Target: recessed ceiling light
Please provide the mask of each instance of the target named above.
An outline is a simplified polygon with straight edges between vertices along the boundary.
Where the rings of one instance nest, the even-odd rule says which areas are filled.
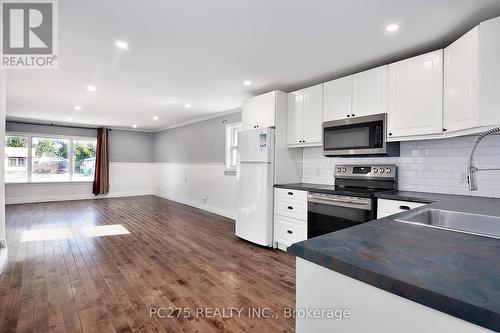
[[[83,108],[82,107],[77,105],[78,106],[74,106],[74,110],[79,111]]]
[[[134,128],[137,128],[139,126],[135,124],[131,126]]]
[[[94,92],[98,89],[96,87],[91,85],[87,85],[86,87],[89,92]]]
[[[249,86],[253,83],[249,80],[245,80],[244,82],[243,80],[243,84],[246,86]]]
[[[129,44],[124,41],[120,40],[115,40],[115,46],[120,49],[124,50],[128,50],[129,49],[128,45]]]
[[[73,119],[70,117],[67,118],[68,121],[72,121]]]
[[[153,116],[153,120],[158,120],[159,119],[158,116]]]
[[[399,25],[397,24],[391,24],[387,26],[386,27],[386,31],[389,32],[394,32],[398,30],[399,29]]]
[[[190,108],[193,106],[190,104],[185,104],[185,108]]]

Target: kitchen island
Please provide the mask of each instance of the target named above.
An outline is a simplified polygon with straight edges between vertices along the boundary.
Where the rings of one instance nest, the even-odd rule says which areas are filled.
[[[483,332],[500,331],[500,239],[491,238],[395,221],[415,212],[412,210],[294,244],[287,250],[297,257],[297,309],[349,309],[350,316],[341,320],[298,317],[296,321],[297,332]],[[428,205],[415,209],[422,210],[430,208],[484,215],[500,216],[500,199],[412,192],[391,191],[375,195],[384,199],[426,201]]]

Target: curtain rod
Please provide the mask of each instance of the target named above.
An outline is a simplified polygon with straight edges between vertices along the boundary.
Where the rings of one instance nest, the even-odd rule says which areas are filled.
[[[28,125],[45,126],[54,127],[69,128],[76,129],[80,129],[97,130],[98,128],[99,127],[94,127],[74,126],[62,125],[51,123],[47,123],[49,124],[30,122],[20,121],[10,120],[6,120],[7,123],[21,124]],[[107,129],[110,131],[113,129]]]

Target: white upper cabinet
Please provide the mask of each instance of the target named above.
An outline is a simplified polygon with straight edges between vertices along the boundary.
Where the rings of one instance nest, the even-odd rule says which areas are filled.
[[[299,90],[288,94],[287,121],[287,145],[298,145],[302,143],[303,126],[304,104],[304,99],[303,90]]]
[[[304,122],[303,133],[304,143],[309,144],[316,144],[322,142],[322,133],[323,111],[323,88],[321,84],[304,89],[304,99],[303,124]]]
[[[287,144],[294,146],[311,146],[321,144],[322,132],[323,110],[323,89],[322,84],[321,84],[290,93],[288,97],[287,122]]]
[[[276,107],[276,91],[272,91],[255,97],[253,97],[243,101],[242,114],[242,129],[245,130],[257,128],[271,127],[275,127]]]
[[[323,83],[323,121],[331,121],[345,118],[352,113],[352,76],[349,76]]]
[[[500,85],[500,17],[498,17],[481,23],[445,49],[445,69],[444,126],[447,130],[447,136],[455,136],[479,132],[487,128],[500,125],[500,95],[497,90]]]
[[[477,26],[452,44],[444,50],[444,128],[449,132],[451,132],[473,128],[479,126],[479,97],[478,93],[479,73],[479,26]]]
[[[387,111],[387,86],[388,66],[382,66],[353,75],[352,82],[352,108],[351,117],[356,116],[363,116],[388,112]]]
[[[479,62],[480,66],[480,72],[479,76],[480,80],[479,86],[480,86],[479,98],[480,110],[480,126],[496,126],[500,125],[500,95],[499,91],[500,83],[500,16],[481,23],[479,27],[480,33],[479,42],[480,58]]]
[[[423,136],[443,133],[443,51],[439,50],[398,62],[389,65],[389,88],[388,131],[389,139],[416,136]]]

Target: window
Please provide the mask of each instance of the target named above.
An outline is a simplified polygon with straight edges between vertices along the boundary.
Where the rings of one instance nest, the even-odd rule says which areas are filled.
[[[96,154],[96,141],[80,140],[74,140],[73,143],[73,159],[74,163],[73,168],[73,180],[86,181],[84,180],[92,181],[94,177],[94,173]]]
[[[24,157],[9,157],[8,160],[8,166],[11,167],[24,167],[26,164],[26,158]]]
[[[23,136],[7,135],[5,149],[5,176],[6,182],[39,182],[92,181],[94,176],[94,170],[96,146],[96,140],[61,137]]]
[[[46,138],[40,138],[32,137],[32,182],[55,181],[70,181],[68,153],[69,140]]]
[[[27,181],[28,172],[27,167],[26,161],[28,157],[28,137],[20,136],[6,136],[5,147],[5,182],[23,182]]]
[[[226,125],[225,143],[226,141],[225,152],[225,165],[226,171],[234,172],[236,171],[237,159],[238,158],[237,149],[238,142],[237,141],[238,134],[241,130],[241,123],[235,123],[231,124]]]

